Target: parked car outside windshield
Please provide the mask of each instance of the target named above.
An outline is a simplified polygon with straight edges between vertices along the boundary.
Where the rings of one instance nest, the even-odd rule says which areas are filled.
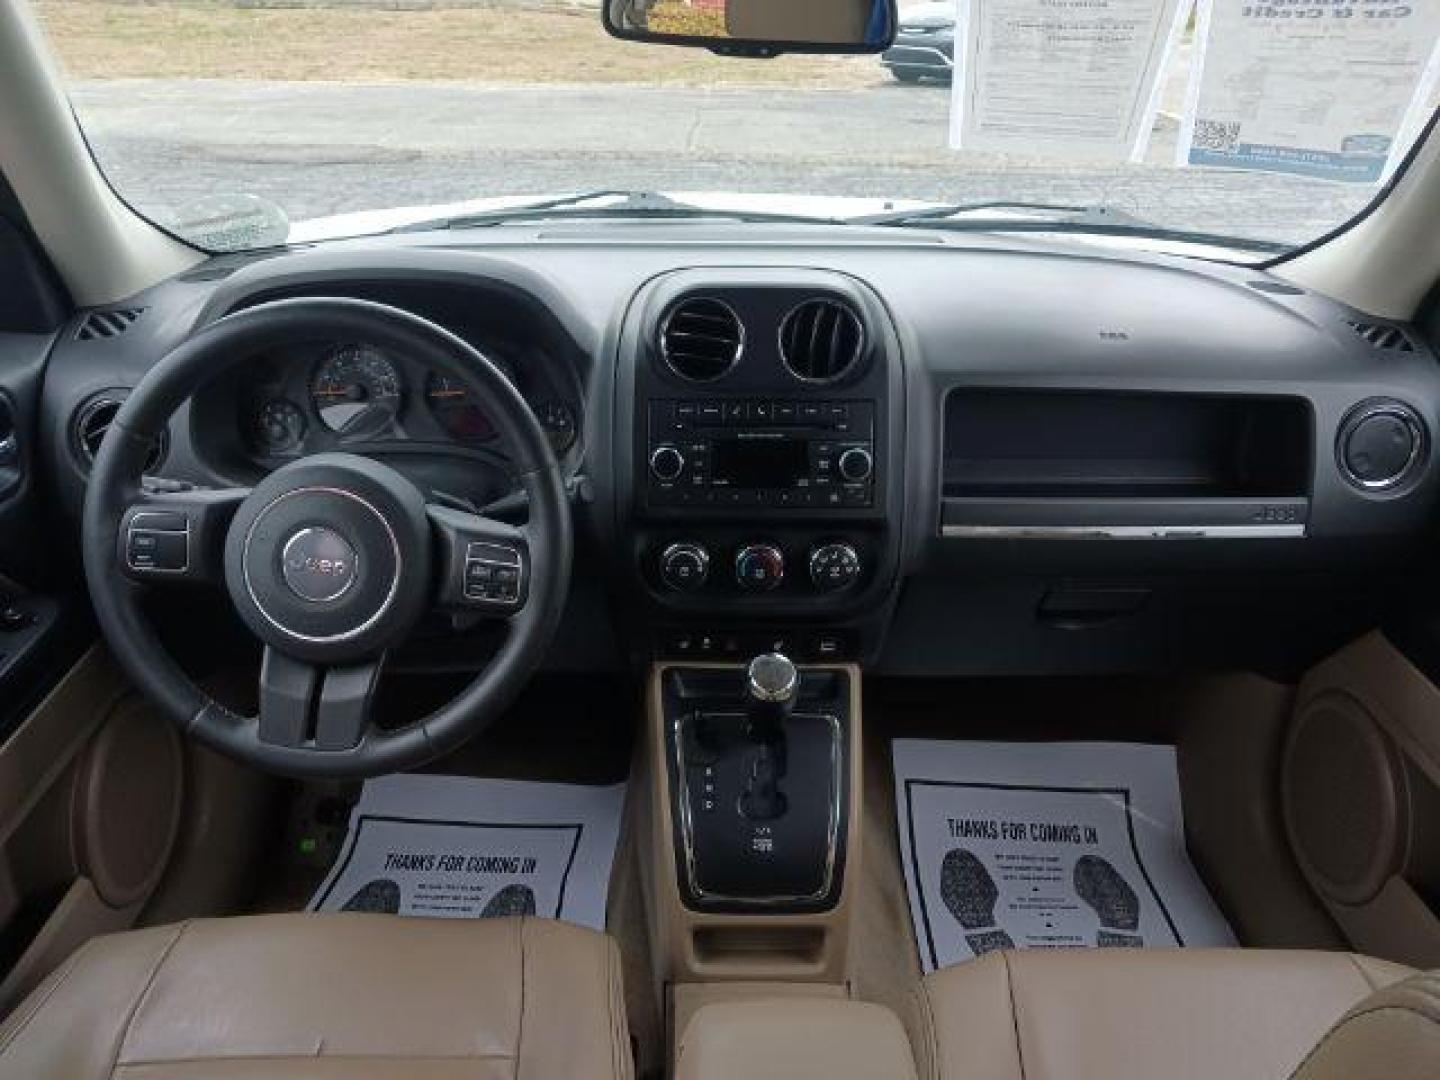
[[[900,82],[913,83],[930,78],[949,84],[951,80],[954,61],[955,3],[938,0],[900,9],[897,31],[893,45],[882,54],[881,62]]]
[[[1051,153],[1040,139],[1021,154],[956,151],[948,146],[952,99],[943,77],[954,51],[954,8],[945,2],[903,8],[896,45],[882,56],[809,55],[753,60],[612,39],[588,0],[351,0],[16,0],[33,4],[68,81],[70,99],[99,164],[118,193],[142,214],[204,248],[242,248],[377,232],[416,222],[589,190],[654,191],[687,203],[837,219],[926,204],[1004,201],[1095,207],[1140,225],[1280,246],[1304,244],[1352,217],[1376,196],[1377,186],[1218,168],[1177,168],[1174,163],[1187,80],[1196,56],[1195,29],[1187,26],[1161,77],[1157,116],[1143,161],[1076,162]],[[658,0],[651,17],[681,25],[704,0]]]

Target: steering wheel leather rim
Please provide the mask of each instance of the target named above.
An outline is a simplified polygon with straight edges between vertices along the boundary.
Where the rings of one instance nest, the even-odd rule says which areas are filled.
[[[511,381],[477,349],[445,329],[407,311],[374,302],[342,298],[303,298],[272,301],[230,314],[198,330],[154,366],[126,398],[96,456],[86,493],[82,523],[82,548],[87,583],[102,634],[121,667],[164,714],[204,744],[271,772],[298,777],[355,778],[415,768],[459,746],[492,722],[537,669],[560,622],[568,589],[573,547],[570,506],[564,478],[543,428]],[[451,375],[480,396],[509,451],[514,474],[529,499],[529,522],[524,531],[529,553],[528,592],[523,606],[505,621],[506,635],[490,663],[451,701],[416,723],[388,731],[369,723],[357,745],[342,751],[280,745],[260,740],[258,716],[241,716],[207,695],[174,661],[140,608],[145,587],[121,574],[117,537],[127,510],[142,500],[141,476],[150,445],[180,405],[205,383],[269,348],[307,340],[361,340]]]

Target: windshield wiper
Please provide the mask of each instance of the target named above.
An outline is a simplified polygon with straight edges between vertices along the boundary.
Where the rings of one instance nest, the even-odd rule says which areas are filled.
[[[656,192],[619,189],[598,189],[514,206],[403,225],[388,231],[398,233],[453,229],[478,228],[534,219],[579,218],[606,216],[658,220],[688,220],[711,218],[740,221],[820,224],[846,224],[845,219],[766,211],[705,207],[676,200]],[[620,200],[597,206],[585,205],[607,199]]]
[[[846,220],[853,225],[923,227],[954,231],[1083,233],[1142,237],[1171,241],[1278,253],[1290,250],[1288,244],[1160,226],[1115,208],[1102,205],[1062,204],[1009,200],[991,200],[959,203],[852,217]],[[1006,215],[1007,211],[1035,214],[1030,217]]]

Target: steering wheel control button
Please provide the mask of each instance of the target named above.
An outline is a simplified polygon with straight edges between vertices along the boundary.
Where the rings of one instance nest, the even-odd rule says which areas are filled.
[[[749,592],[765,592],[778,587],[784,578],[785,566],[783,553],[773,544],[753,544],[740,549],[735,562],[735,577],[740,587]]]
[[[678,447],[668,444],[662,444],[654,449],[650,456],[649,463],[652,474],[662,483],[670,483],[679,479],[684,472],[686,461]]]
[[[126,533],[125,560],[127,569],[139,573],[184,573],[189,567],[189,524],[185,513],[166,511],[158,512],[138,511],[131,515]]]
[[[861,561],[856,549],[850,544],[836,542],[817,546],[811,553],[809,560],[809,571],[812,583],[821,592],[835,592],[849,587],[855,583],[861,572]]]
[[[707,550],[701,544],[690,542],[676,542],[665,548],[660,558],[660,575],[665,585],[673,591],[682,592],[692,592],[702,587],[708,578],[710,557]]]
[[[523,560],[519,551],[504,545],[485,542],[472,542],[467,545],[464,572],[464,595],[467,601],[491,606],[514,607],[520,603],[523,572]]]
[[[286,542],[281,555],[282,574],[287,585],[300,599],[313,603],[327,603],[339,599],[354,585],[358,575],[356,550],[346,539],[333,529],[321,526],[310,526],[298,531]]]

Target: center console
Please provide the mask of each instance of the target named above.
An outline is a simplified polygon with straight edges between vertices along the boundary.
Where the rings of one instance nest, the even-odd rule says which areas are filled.
[[[660,663],[652,670],[647,729],[652,857],[646,862],[655,954],[672,989],[703,983],[770,981],[840,985],[846,981],[850,918],[858,860],[860,728],[859,668],[849,664],[797,665],[781,654],[760,654],[747,663]]]
[[[742,660],[760,651],[775,650],[809,662],[862,658],[896,582],[903,522],[903,371],[898,340],[883,304],[865,285],[845,275],[806,269],[738,269],[681,271],[662,277],[641,292],[627,321],[626,354],[633,357],[619,407],[632,442],[617,461],[629,464],[621,535],[632,544],[630,565],[652,657]]]

